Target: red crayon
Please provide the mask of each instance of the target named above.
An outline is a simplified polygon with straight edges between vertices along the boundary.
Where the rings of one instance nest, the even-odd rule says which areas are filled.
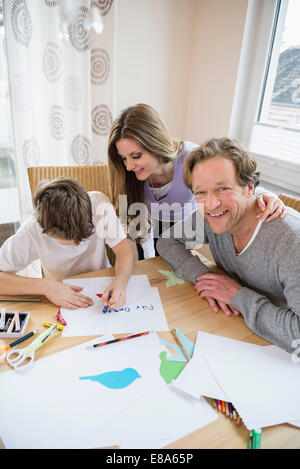
[[[67,325],[66,321],[64,319],[61,314],[60,309],[57,313],[57,317],[56,315],[57,318],[61,323],[62,324],[65,326]]]

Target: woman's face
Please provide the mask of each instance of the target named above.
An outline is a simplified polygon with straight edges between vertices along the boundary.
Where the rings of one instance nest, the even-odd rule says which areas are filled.
[[[159,159],[145,149],[133,139],[129,138],[122,138],[116,143],[116,147],[119,155],[123,161],[127,171],[133,171],[137,179],[143,182],[158,171],[160,166]]]

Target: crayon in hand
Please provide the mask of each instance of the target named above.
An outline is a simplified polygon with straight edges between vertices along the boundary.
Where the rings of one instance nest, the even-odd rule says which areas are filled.
[[[103,309],[103,313],[107,313],[108,309],[109,309],[109,305],[107,304]],[[111,298],[112,294],[111,290],[109,293],[108,302],[110,298]]]

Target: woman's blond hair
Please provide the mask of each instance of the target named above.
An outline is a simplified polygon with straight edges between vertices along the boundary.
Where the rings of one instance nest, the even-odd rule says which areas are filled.
[[[144,202],[144,181],[139,181],[132,171],[127,171],[123,162],[116,148],[116,143],[123,138],[130,138],[134,140],[154,156],[160,159],[166,163],[173,159],[177,158],[181,150],[181,142],[177,139],[170,136],[168,131],[158,112],[150,106],[142,103],[136,105],[123,110],[113,123],[110,133],[108,145],[108,163],[112,185],[112,201],[118,215],[119,211],[119,196],[126,194],[128,205],[137,202]]]

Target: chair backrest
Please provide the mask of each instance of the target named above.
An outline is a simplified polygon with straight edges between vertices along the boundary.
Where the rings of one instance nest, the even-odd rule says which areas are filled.
[[[111,189],[109,173],[107,165],[97,165],[93,166],[36,166],[27,168],[31,192],[33,196],[35,194],[38,183],[42,180],[50,180],[59,177],[72,177],[78,180],[81,185],[83,186],[86,191],[99,191],[110,197]]]
[[[284,203],[285,205],[294,209],[300,212],[300,199],[295,198],[284,194],[280,194],[279,197]]]

